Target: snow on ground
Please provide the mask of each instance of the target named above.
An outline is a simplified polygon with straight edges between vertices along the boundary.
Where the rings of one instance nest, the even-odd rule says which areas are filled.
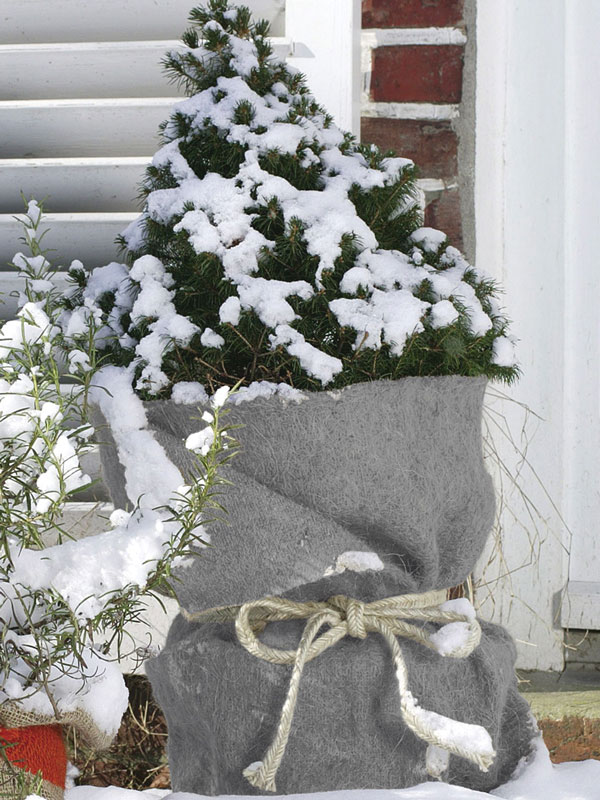
[[[552,765],[547,749],[540,738],[533,761],[517,769],[516,776],[506,784],[489,794],[436,782],[430,782],[402,790],[363,790],[317,793],[306,795],[286,795],[286,800],[480,800],[493,796],[509,800],[600,800],[600,761],[592,760]],[[66,800],[163,800],[208,800],[205,796],[183,793],[172,793],[168,790],[150,790],[139,792],[117,788],[77,787],[66,792]],[[233,796],[229,798],[222,796],[221,800],[245,800],[245,796]]]

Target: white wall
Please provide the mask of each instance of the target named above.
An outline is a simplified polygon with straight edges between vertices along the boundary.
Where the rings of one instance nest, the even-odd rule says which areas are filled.
[[[479,0],[477,18],[476,179],[475,191],[477,264],[504,285],[506,306],[518,339],[523,375],[517,386],[505,392],[509,399],[493,399],[489,416],[495,445],[507,468],[497,482],[501,495],[502,552],[494,550],[494,563],[484,573],[485,580],[493,580],[484,610],[493,619],[505,625],[517,640],[520,667],[558,670],[563,667],[562,634],[557,617],[559,599],[566,582],[568,535],[555,510],[563,507],[564,468],[562,454],[565,423],[564,381],[565,259],[565,153],[564,44],[565,4],[563,0]],[[520,457],[508,437],[509,430],[527,459]],[[523,403],[539,416],[526,414]]]
[[[600,104],[598,97],[600,74],[600,4],[595,0],[580,0],[569,5],[565,29],[566,77],[565,154],[566,168],[565,205],[565,262],[566,296],[565,331],[565,513],[573,532],[569,575],[571,594],[579,595],[577,584],[584,582],[596,584],[585,592],[594,595],[583,617],[579,619],[571,601],[562,613],[571,626],[600,628],[600,410],[600,327],[598,309],[600,298],[600,208],[598,200],[598,180],[600,176]]]
[[[507,626],[518,641],[520,666],[559,670],[562,666],[562,626],[600,629],[600,328],[597,309],[600,298],[600,218],[596,187],[600,172],[600,106],[597,93],[600,82],[600,4],[595,0],[479,0],[477,23],[476,223],[477,263],[505,285],[505,301],[519,345],[523,376],[506,400],[491,405],[507,418],[494,417],[527,451],[527,459],[520,458],[498,426],[494,440],[508,468],[503,474],[502,545],[504,564],[498,552],[487,577],[506,576],[491,586],[486,608],[491,617]],[[508,486],[514,477],[527,498]],[[529,416],[519,404],[526,404],[538,417]]]

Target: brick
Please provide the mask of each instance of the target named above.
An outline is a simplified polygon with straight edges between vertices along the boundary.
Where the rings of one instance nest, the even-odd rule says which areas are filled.
[[[412,159],[418,167],[420,176],[428,178],[452,178],[458,174],[457,155],[458,139],[449,121],[434,122],[419,120],[409,120],[378,118],[362,118],[361,123],[361,141],[375,144],[384,150],[392,149],[400,156]]]
[[[462,221],[461,216],[459,191],[456,189],[443,191],[439,197],[428,204],[425,210],[425,215],[424,226],[435,228],[445,232],[448,238],[449,244],[459,249],[463,249],[462,230]]]
[[[377,102],[409,102],[460,103],[462,88],[463,46],[459,45],[380,46],[373,51],[371,90],[373,100]]]
[[[579,761],[591,758],[600,759],[600,720],[596,719],[573,717],[567,717],[562,720],[554,720],[546,719],[539,720],[539,725],[554,764],[566,761]]]
[[[462,22],[463,8],[463,0],[363,0],[362,7],[362,28],[411,27],[439,27],[454,26]]]

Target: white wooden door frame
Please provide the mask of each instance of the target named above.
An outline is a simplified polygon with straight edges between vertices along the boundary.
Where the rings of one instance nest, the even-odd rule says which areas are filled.
[[[504,401],[491,400],[492,414],[503,414],[519,446],[527,448],[526,459],[519,457],[505,435],[507,428],[499,416],[493,417],[495,446],[505,463],[503,508],[500,515],[504,563],[497,555],[491,569],[480,568],[492,589],[483,606],[489,617],[505,625],[517,639],[519,665],[525,668],[556,669],[563,668],[563,627],[600,627],[600,499],[599,495],[600,455],[599,379],[600,333],[597,320],[600,279],[596,261],[600,246],[595,180],[599,169],[600,112],[592,98],[600,79],[600,59],[597,44],[600,28],[600,8],[594,0],[502,0],[479,0],[477,10],[477,125],[475,208],[478,265],[504,284],[505,302],[519,345],[523,376]],[[511,475],[516,477],[527,498],[509,487]],[[519,403],[528,405],[540,418],[528,416]]]
[[[358,136],[360,132],[361,68],[361,0],[286,0],[285,21],[285,36],[293,42],[294,54],[288,61],[306,76],[308,84],[316,98],[332,115],[338,126]]]
[[[592,0],[580,0],[570,5],[565,21],[566,83],[566,161],[567,165],[565,235],[567,244],[565,264],[566,283],[565,336],[566,423],[565,428],[565,515],[573,532],[567,592],[562,607],[562,623],[567,627],[600,629],[600,326],[598,312],[600,297],[600,207],[597,197],[597,179],[600,172],[598,145],[600,138],[600,107],[597,96],[600,74],[600,5]]]

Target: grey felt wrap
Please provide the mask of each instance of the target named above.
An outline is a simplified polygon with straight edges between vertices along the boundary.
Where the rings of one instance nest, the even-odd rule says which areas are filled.
[[[165,649],[145,665],[156,699],[165,713],[169,731],[168,750],[173,791],[213,795],[259,794],[242,775],[244,768],[263,758],[276,730],[292,668],[268,663],[251,656],[236,640],[232,624],[192,624],[179,617],[173,623]],[[391,655],[384,639],[373,632],[364,640],[346,638],[308,664],[303,673],[290,740],[277,776],[277,794],[353,789],[399,789],[431,780],[426,771],[426,745],[405,727],[401,717],[398,690]],[[463,759],[451,755],[444,781],[487,792],[508,780],[522,756],[529,754],[534,730],[528,705],[518,692],[514,672],[514,646],[508,634],[500,627],[484,623],[481,645],[466,659],[445,658],[411,641],[399,639],[408,668],[411,691],[426,708],[462,721],[484,725],[491,735],[498,756],[487,774]],[[296,647],[303,626],[296,621],[269,625],[260,640],[279,648]],[[354,594],[349,580],[346,593]]]
[[[451,376],[356,384],[338,392],[311,393],[302,403],[284,402],[277,397],[261,398],[232,407],[226,422],[243,426],[235,431],[241,450],[223,475],[232,482],[221,499],[227,511],[227,522],[211,525],[212,544],[188,568],[178,571],[177,598],[189,612],[277,595],[304,602],[344,594],[366,602],[390,596],[453,586],[463,582],[480,556],[494,516],[494,492],[482,455],[481,416],[485,379]],[[162,653],[145,666],[169,725],[169,755],[174,790],[206,794],[257,794],[241,774],[244,768],[263,757],[276,729],[291,670],[253,657],[236,641],[232,624],[193,624],[177,617]],[[363,788],[400,788],[426,781],[425,744],[403,725],[391,655],[383,638],[371,633],[366,640],[346,639],[308,664],[303,675],[290,742],[276,779],[279,794]],[[416,643],[401,639],[412,691],[424,708],[488,728],[499,756],[487,773],[452,755],[447,780],[486,791],[506,780],[528,748],[533,733],[527,704],[518,695],[514,674],[514,647],[503,629],[485,624],[481,645],[466,659],[445,658]],[[185,473],[192,460],[183,443],[187,435],[203,426],[198,409],[162,401],[144,403],[150,428],[173,462]],[[330,574],[339,556],[349,551],[367,551],[379,555],[384,569]],[[113,448],[101,449],[106,479],[116,506],[125,506],[124,481]],[[277,647],[296,648],[303,626],[297,622],[270,624],[260,639]]]
[[[483,466],[481,416],[485,379],[450,376],[355,384],[339,392],[312,393],[302,403],[284,403],[277,397],[261,398],[232,407],[225,422],[243,426],[233,432],[242,447],[223,475],[233,483],[220,498],[227,512],[226,522],[210,526],[213,547],[204,550],[192,566],[178,573],[183,582],[176,587],[180,603],[190,611],[254,600],[267,595],[277,595],[320,579],[342,553],[349,551],[375,551],[384,563],[391,589],[400,580],[413,592],[453,586],[464,581],[481,553],[493,520],[494,496],[491,478]],[[193,458],[183,445],[188,434],[205,426],[196,407],[177,405],[166,400],[144,403],[151,431],[173,461],[185,473]],[[127,507],[123,475],[113,446],[101,447],[106,482],[116,507]]]

